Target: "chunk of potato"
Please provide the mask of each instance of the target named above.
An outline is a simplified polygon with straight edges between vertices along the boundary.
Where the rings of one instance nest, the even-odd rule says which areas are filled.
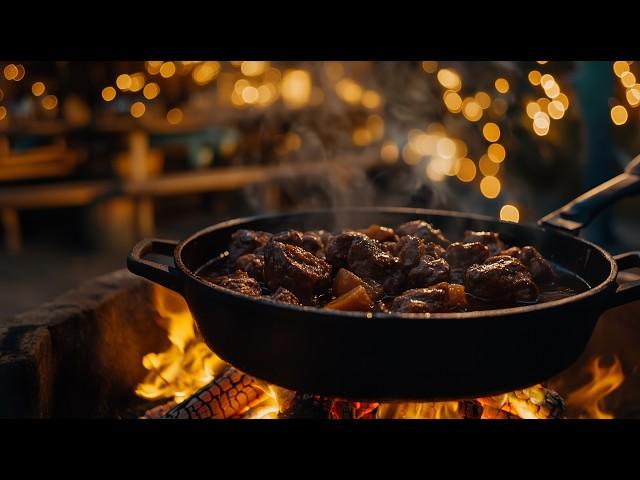
[[[397,241],[398,239],[393,229],[388,227],[381,226],[376,224],[372,224],[366,229],[362,229],[358,231],[363,233],[373,239],[377,240],[381,242],[390,241]]]
[[[352,311],[372,311],[374,307],[374,304],[363,286],[359,285],[351,290],[328,303],[325,308],[330,309]]]
[[[379,298],[383,295],[383,290],[380,285],[367,282],[352,272],[344,268],[341,268],[336,275],[333,284],[333,291],[336,296],[342,295],[359,286],[364,288],[371,299],[375,300]]]

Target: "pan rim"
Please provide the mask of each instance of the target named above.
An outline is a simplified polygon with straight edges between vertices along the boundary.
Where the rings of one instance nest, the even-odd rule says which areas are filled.
[[[285,213],[274,213],[236,218],[210,225],[192,234],[178,243],[174,251],[174,262],[182,273],[195,282],[212,289],[218,293],[240,301],[249,302],[269,308],[283,309],[303,314],[360,319],[368,321],[375,318],[382,319],[409,320],[413,322],[417,319],[446,321],[485,318],[491,318],[542,311],[576,303],[605,291],[614,283],[618,272],[617,264],[611,254],[598,245],[560,230],[529,224],[516,224],[485,215],[444,210],[401,207],[346,207],[303,210]],[[275,301],[261,297],[252,297],[218,286],[207,280],[198,276],[182,262],[182,250],[191,242],[214,231],[256,221],[288,216],[300,216],[324,213],[353,212],[366,212],[399,213],[453,217],[488,221],[502,224],[515,225],[564,236],[583,243],[600,253],[609,262],[610,270],[608,277],[597,285],[585,291],[572,296],[539,304],[497,309],[454,313],[409,313],[359,312],[324,309],[310,306],[298,306]]]

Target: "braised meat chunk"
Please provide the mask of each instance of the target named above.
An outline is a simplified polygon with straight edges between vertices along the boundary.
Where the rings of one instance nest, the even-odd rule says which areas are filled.
[[[259,281],[263,281],[264,256],[250,253],[238,257],[233,266],[233,270],[241,270],[246,272],[250,276]]]
[[[261,296],[261,288],[258,282],[253,278],[248,275],[245,271],[238,270],[232,274],[215,277],[210,281],[215,284],[227,289],[232,290],[245,295],[257,297]]]
[[[406,288],[412,288],[427,287],[442,282],[448,282],[450,278],[450,268],[448,263],[442,258],[435,258],[428,256],[422,256],[417,265],[408,272],[406,283]]]
[[[490,256],[488,248],[480,242],[464,243],[457,242],[451,244],[447,249],[443,257],[450,266],[450,274],[451,282],[460,284],[464,283],[464,277],[467,269],[473,265],[482,263]]]
[[[362,233],[353,231],[345,231],[328,239],[325,248],[326,261],[337,271],[340,268],[347,266],[347,257],[352,244],[355,239],[369,239],[366,235]]]
[[[479,242],[488,247],[491,256],[497,255],[504,249],[505,245],[498,233],[485,231],[465,231],[465,235],[462,243],[470,243]]]
[[[445,238],[441,230],[437,229],[428,222],[420,220],[415,220],[413,221],[407,222],[399,226],[395,231],[398,236],[411,235],[421,238],[426,242],[433,242],[446,247],[450,244],[449,240]]]
[[[279,287],[271,297],[275,301],[285,303],[293,305],[301,305],[301,304],[297,297],[290,291],[283,287]]]
[[[264,276],[268,287],[274,290],[281,286],[294,293],[302,303],[307,305],[312,304],[315,296],[327,290],[331,283],[331,267],[323,260],[318,258],[311,253],[299,247],[282,243],[274,240],[269,242],[264,249],[265,264],[264,269]]]
[[[456,285],[443,282],[430,287],[414,289],[408,290],[401,295],[395,298],[390,309],[393,312],[406,313],[442,313],[458,311],[463,311],[467,304],[464,287],[460,285]]]
[[[302,248],[316,255],[322,250],[323,250],[325,246],[323,238],[323,234],[327,233],[323,231],[309,231],[303,233],[302,240]]]
[[[537,284],[546,284],[551,283],[557,280],[557,277],[548,261],[542,256],[538,250],[531,246],[525,246],[521,249],[515,246],[500,252],[500,255],[510,256],[518,259],[527,267]]]
[[[231,266],[237,259],[237,258],[248,253],[253,253],[265,246],[272,236],[272,234],[267,232],[241,229],[233,233],[231,236],[232,241],[229,247],[229,261]]]
[[[525,302],[530,303],[536,301],[539,293],[538,289],[531,274],[523,263],[515,258],[507,256],[497,256],[489,258],[479,265],[473,265],[467,270],[465,278],[465,286],[468,293],[484,301],[501,302]]]
[[[523,246],[520,257],[521,262],[526,266],[536,282],[539,284],[552,282],[556,279],[556,275],[548,262],[544,258],[537,249],[531,246]]]
[[[353,241],[348,253],[347,260],[348,269],[360,277],[366,280],[372,280],[382,284],[386,292],[391,293],[397,293],[402,282],[400,264],[399,259],[382,250],[380,243],[365,236],[364,238],[357,238]]]
[[[279,242],[300,247],[302,247],[303,237],[303,233],[293,229],[280,232],[273,235],[272,239]]]

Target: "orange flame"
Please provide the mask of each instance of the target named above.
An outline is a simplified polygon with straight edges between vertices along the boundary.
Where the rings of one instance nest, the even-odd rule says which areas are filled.
[[[376,418],[391,419],[459,419],[463,418],[459,410],[459,402],[455,401],[448,402],[404,403],[390,403],[380,404],[376,412]]]
[[[165,325],[171,345],[169,349],[161,353],[150,353],[144,356],[142,361],[143,365],[149,372],[142,383],[137,385],[135,392],[138,396],[148,399],[173,398],[176,403],[182,402],[201,387],[211,382],[216,374],[221,371],[224,366],[224,362],[212,352],[196,334],[192,317],[184,300],[178,294],[154,284],[154,302],[160,317]]]
[[[614,355],[614,363],[608,367],[601,364],[602,357],[599,356],[593,359],[588,368],[591,376],[591,381],[568,395],[566,401],[568,406],[582,412],[579,418],[608,419],[615,418],[612,414],[604,410],[604,399],[615,390],[623,383],[624,377],[621,364],[617,356]]]

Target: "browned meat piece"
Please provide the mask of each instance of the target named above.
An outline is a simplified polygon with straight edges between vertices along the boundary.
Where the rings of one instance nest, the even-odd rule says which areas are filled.
[[[444,255],[444,259],[449,263],[450,269],[450,278],[452,283],[464,283],[464,278],[466,270],[473,265],[482,263],[490,256],[488,248],[480,242],[466,243],[457,242],[450,245],[447,249]]]
[[[241,229],[233,233],[231,236],[232,241],[229,247],[229,264],[232,265],[241,256],[248,253],[253,253],[258,249],[265,246],[272,236],[272,234],[267,232]]]
[[[394,255],[399,257],[401,265],[406,268],[415,267],[418,263],[419,259],[424,256],[429,256],[435,258],[439,258],[443,256],[445,252],[445,249],[436,243],[430,242],[425,243],[422,239],[411,235],[406,235],[401,238],[396,247]]]
[[[406,313],[443,313],[457,311],[464,311],[467,305],[464,287],[459,285],[450,284],[443,282],[430,287],[414,289],[408,290],[401,295],[395,298],[390,309],[393,312]]]
[[[379,242],[378,242],[366,236],[354,239],[349,250],[347,259],[348,269],[357,275],[366,280],[370,279],[383,284],[391,276],[396,272],[400,270],[400,264],[398,258],[387,253],[382,250]]]
[[[398,237],[395,233],[393,229],[375,224],[371,224],[367,229],[362,229],[357,231],[365,234],[371,238],[378,241],[382,242],[386,242],[388,241],[393,242],[398,241]]]
[[[302,247],[303,239],[303,233],[296,230],[291,229],[289,230],[283,231],[273,235],[272,239],[279,242],[300,247]]]
[[[331,267],[326,262],[301,248],[276,241],[271,241],[265,246],[264,253],[265,262],[264,269],[264,276],[269,288],[274,289],[284,287],[294,293],[303,304],[311,304],[314,296],[328,289],[331,283]]]
[[[406,268],[411,268],[417,265],[421,257],[428,255],[428,251],[423,239],[411,235],[406,235],[401,238],[397,246],[397,255],[402,266]]]
[[[263,281],[263,276],[264,258],[262,255],[258,255],[251,253],[240,256],[235,262],[232,268],[234,270],[241,270],[247,272],[249,276],[254,278],[259,281]]]
[[[382,283],[384,292],[390,295],[397,295],[403,292],[407,288],[405,287],[406,281],[406,275],[404,271],[399,267],[393,270],[392,270],[390,274]]]
[[[449,264],[445,260],[440,258],[436,259],[429,256],[423,256],[415,267],[410,270],[407,276],[406,287],[411,289],[430,286],[442,282],[449,282],[450,270]]]
[[[301,304],[297,297],[290,291],[283,287],[279,287],[276,291],[271,298],[275,301],[288,304],[295,305],[301,305]]]
[[[332,237],[327,242],[325,248],[326,261],[334,268],[334,271],[347,265],[347,257],[352,244],[355,239],[362,238],[368,239],[368,237],[362,233],[353,231],[347,231]]]
[[[380,245],[381,249],[387,253],[391,254],[392,255],[397,256],[399,251],[399,242],[392,242],[388,241],[386,242],[381,242]]]
[[[215,284],[227,289],[235,291],[242,294],[257,297],[261,296],[261,288],[257,281],[242,270],[237,270],[236,272],[230,275],[225,275],[214,278],[210,281]]]
[[[315,254],[324,248],[324,242],[322,238],[322,231],[308,231],[303,234],[302,241],[302,248],[310,252]]]
[[[412,235],[420,238],[427,242],[433,242],[446,247],[452,242],[445,238],[442,232],[429,223],[421,220],[414,220],[401,225],[395,230],[397,235],[401,237],[407,235]]]
[[[465,285],[467,292],[482,300],[497,302],[532,302],[536,300],[539,292],[531,274],[525,265],[517,259],[509,256],[498,256],[488,258],[483,264],[471,266],[467,271],[465,278]]]
[[[520,257],[522,253],[520,248],[516,246],[514,246],[502,251],[501,251],[499,255],[509,256],[520,259]]]
[[[446,251],[447,250],[440,245],[436,243],[432,242],[425,242],[425,244],[427,255],[431,256],[435,258],[443,258],[444,255]]]
[[[531,246],[526,246],[522,248],[520,258],[521,262],[526,266],[536,282],[537,284],[554,282],[553,281],[557,278],[549,263],[544,258],[537,249]]]
[[[479,242],[488,247],[491,256],[498,255],[505,247],[504,243],[498,233],[486,231],[465,231],[465,235],[462,243],[470,243]]]
[[[555,281],[557,277],[551,266],[544,258],[537,249],[531,246],[526,246],[521,249],[515,246],[500,252],[500,255],[510,256],[518,259],[528,268],[537,284],[551,283]]]

